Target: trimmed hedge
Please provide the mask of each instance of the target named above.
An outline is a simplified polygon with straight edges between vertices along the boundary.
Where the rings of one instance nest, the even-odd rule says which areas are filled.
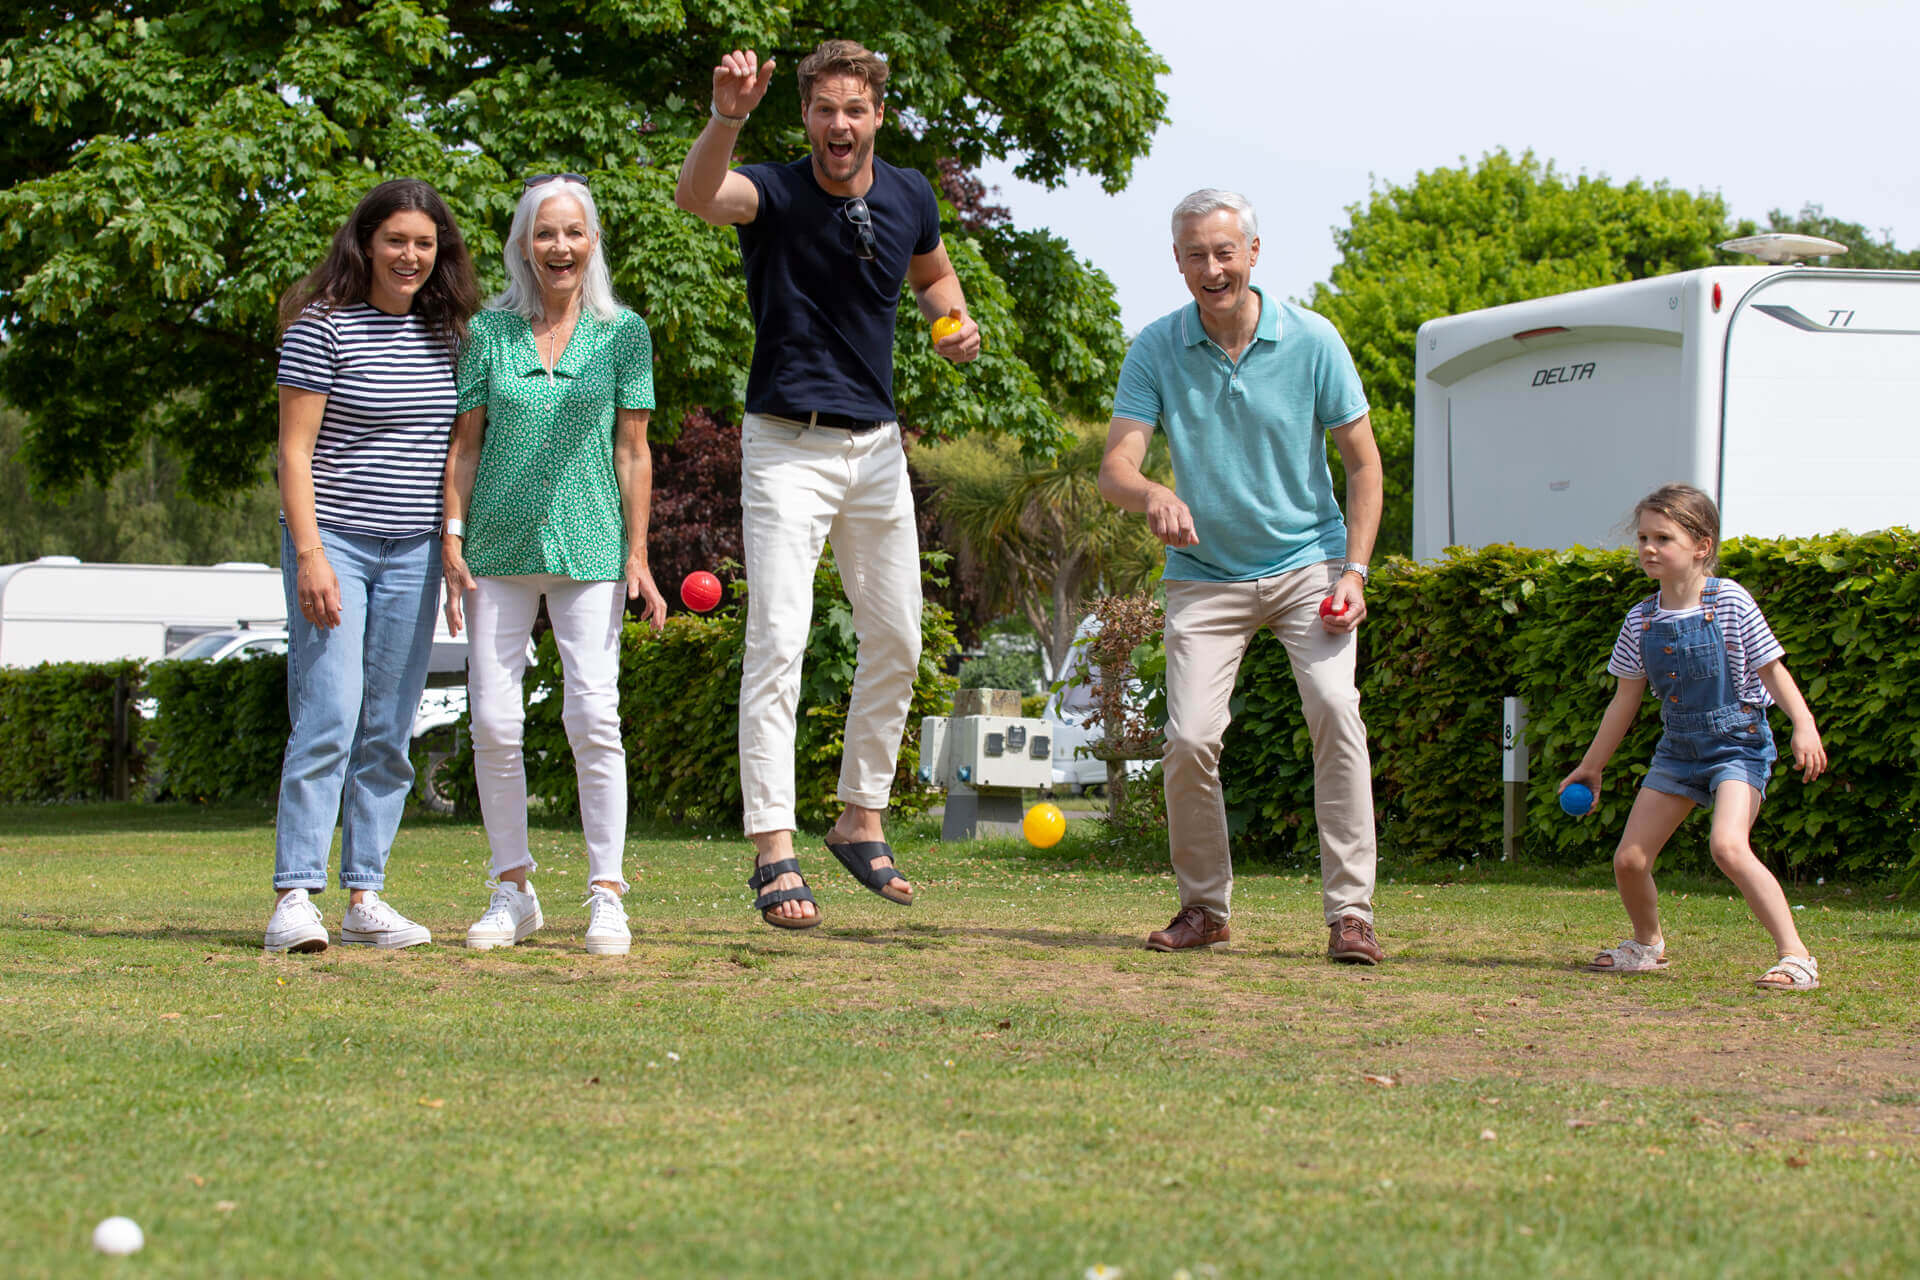
[[[630,622],[623,630],[620,685],[631,812],[648,818],[738,824],[742,808],[737,741],[737,712],[744,634],[744,583],[734,583],[734,600],[715,616],[673,615],[659,634],[644,624]],[[829,553],[815,575],[813,621],[803,666],[796,745],[797,817],[806,826],[828,826],[840,810],[835,798],[857,647],[851,612]],[[562,814],[578,814],[577,779],[561,716],[561,667],[551,634],[541,638],[526,679],[525,747],[528,790]],[[894,812],[918,813],[940,797],[918,782],[918,724],[923,716],[948,714],[954,679],[943,672],[944,660],[958,649],[950,614],[929,600],[923,614],[923,651],[891,801]],[[465,815],[478,813],[468,722],[462,719],[459,752],[444,765],[442,791]],[[937,553],[926,558],[937,568],[946,558]]]
[[[114,692],[116,679],[125,678],[130,702],[140,697],[143,664],[136,660],[102,663],[45,663],[34,667],[0,670],[0,803],[45,803],[109,798],[113,792]],[[145,720],[128,708],[128,776],[137,794],[147,770],[148,736]]]
[[[1369,592],[1369,619],[1361,631],[1361,702],[1369,727],[1384,846],[1421,857],[1474,857],[1501,849],[1501,697],[1518,694],[1529,706],[1530,774],[1522,839],[1527,857],[1558,862],[1609,859],[1660,731],[1657,710],[1649,704],[1609,766],[1597,814],[1579,822],[1560,814],[1556,786],[1589,744],[1615,683],[1604,669],[1625,611],[1653,588],[1628,551],[1539,552],[1499,546],[1424,565],[1398,559],[1382,565]],[[1830,757],[1829,772],[1809,786],[1791,770],[1790,726],[1777,708],[1771,718],[1782,754],[1753,835],[1762,858],[1807,872],[1885,873],[1920,866],[1920,534],[1897,530],[1860,536],[1732,541],[1723,548],[1721,573],[1752,591],[1786,650],[1785,663],[1806,696]],[[1227,799],[1243,852],[1296,857],[1314,850],[1311,749],[1283,648],[1265,634],[1252,644],[1241,672],[1221,766]],[[1686,822],[1669,844],[1665,860],[1707,865],[1705,822]]]
[[[273,801],[277,795],[290,722],[287,700],[287,659],[283,654],[222,661],[165,661],[153,663],[148,672],[148,691],[159,703],[154,729],[154,767],[162,795],[190,801]]]
[[[1376,574],[1361,643],[1363,710],[1369,725],[1384,847],[1425,858],[1482,856],[1501,847],[1500,699],[1516,693],[1529,704],[1530,781],[1522,840],[1527,857],[1559,863],[1609,858],[1658,734],[1658,714],[1648,706],[1611,764],[1596,816],[1578,822],[1560,815],[1553,792],[1588,744],[1613,687],[1604,667],[1622,616],[1651,586],[1625,551],[1542,552],[1496,547],[1426,565],[1390,560]],[[1754,835],[1763,857],[1812,873],[1882,874],[1920,868],[1920,534],[1895,531],[1855,537],[1734,541],[1723,550],[1723,572],[1752,591],[1787,650],[1786,662],[1809,701],[1830,756],[1830,772],[1809,786],[1791,771],[1785,716],[1772,717],[1783,755]],[[716,617],[675,616],[661,635],[635,624],[626,629],[621,677],[633,811],[648,816],[734,823],[739,812],[736,710],[743,623],[737,600]],[[193,800],[273,799],[287,732],[284,658],[152,664],[144,684],[161,708],[152,726],[131,716],[130,776],[162,778],[162,793]],[[0,803],[97,798],[111,788],[113,679],[121,675],[142,696],[139,662],[0,669]],[[1310,748],[1283,649],[1264,634],[1250,647],[1235,694],[1221,771],[1241,856],[1311,857],[1315,847]],[[811,826],[830,820],[855,651],[851,614],[828,560],[817,577],[798,738],[801,820]],[[529,788],[565,812],[577,804],[572,761],[560,719],[559,664],[550,636],[542,641],[528,687],[556,692],[528,709]],[[919,717],[945,713],[953,683],[940,669],[955,642],[947,613],[932,605],[894,803],[911,811],[936,798],[915,783]],[[1705,822],[1684,823],[1665,859],[1706,866]],[[470,750],[446,769],[445,792],[474,811]]]

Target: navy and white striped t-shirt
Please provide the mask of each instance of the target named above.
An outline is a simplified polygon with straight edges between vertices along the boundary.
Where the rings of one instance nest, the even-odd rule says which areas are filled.
[[[1784,649],[1771,630],[1755,600],[1746,589],[1730,579],[1721,578],[1715,596],[1715,620],[1720,626],[1727,642],[1730,672],[1741,702],[1765,707],[1773,701],[1758,675],[1759,669],[1784,656]],[[1641,603],[1636,603],[1628,614],[1615,641],[1607,672],[1622,678],[1645,678],[1641,649]],[[1656,606],[1655,621],[1668,621],[1701,613],[1700,604],[1686,610],[1669,610]]]
[[[411,536],[436,529],[442,517],[442,478],[457,401],[454,361],[445,344],[417,314],[391,315],[363,302],[329,312],[311,307],[285,331],[276,379],[280,385],[324,393],[328,397],[313,456],[312,471],[318,524],[331,529],[389,537]]]

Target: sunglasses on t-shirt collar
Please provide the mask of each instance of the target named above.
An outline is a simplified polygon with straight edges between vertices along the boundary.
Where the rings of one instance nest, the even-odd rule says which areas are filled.
[[[853,227],[858,239],[855,254],[862,259],[871,260],[876,258],[876,242],[871,213],[863,198],[858,196],[848,199],[840,208],[840,212]]]

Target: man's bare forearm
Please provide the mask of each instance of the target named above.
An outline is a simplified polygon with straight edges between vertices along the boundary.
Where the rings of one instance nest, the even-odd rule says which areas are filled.
[[[716,221],[711,215],[723,183],[731,168],[734,147],[738,137],[738,129],[710,119],[689,151],[681,167],[674,195],[676,206],[710,221]]]

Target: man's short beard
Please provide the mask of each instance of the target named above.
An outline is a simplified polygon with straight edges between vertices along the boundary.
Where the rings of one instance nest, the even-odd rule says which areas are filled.
[[[872,141],[863,144],[856,142],[846,158],[852,167],[850,172],[859,173],[872,153]],[[835,158],[827,148],[827,143],[823,141],[818,145],[812,148],[814,163],[823,171],[831,172]]]

